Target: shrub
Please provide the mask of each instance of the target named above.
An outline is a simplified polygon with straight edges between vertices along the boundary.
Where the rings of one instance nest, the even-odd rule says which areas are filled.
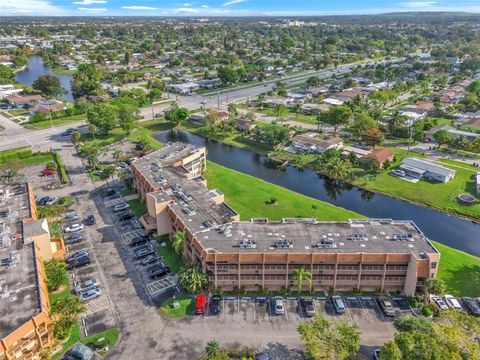
[[[429,317],[432,316],[433,312],[430,306],[429,305],[425,305],[422,309],[422,315],[427,316],[425,317]]]
[[[58,166],[58,171],[60,179],[60,181],[64,184],[68,182],[68,176],[60,156],[58,152],[56,151],[53,152],[53,157]]]

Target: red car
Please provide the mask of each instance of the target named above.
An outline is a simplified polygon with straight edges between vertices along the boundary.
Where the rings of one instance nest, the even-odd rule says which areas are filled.
[[[55,175],[55,171],[53,170],[45,169],[41,171],[41,175],[44,176],[53,176]]]
[[[195,314],[205,314],[206,310],[207,299],[205,295],[203,294],[199,294],[196,296],[195,309]]]

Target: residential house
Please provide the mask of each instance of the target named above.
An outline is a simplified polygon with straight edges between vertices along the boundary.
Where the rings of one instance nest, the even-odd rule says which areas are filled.
[[[254,124],[250,119],[244,118],[237,118],[233,119],[227,119],[226,121],[230,124],[234,124],[237,129],[241,131],[248,131],[253,130],[256,126],[255,122]]]
[[[407,157],[402,160],[402,163],[399,168],[405,172],[409,176],[414,178],[423,179],[445,183],[451,181],[455,177],[456,171],[445,167],[431,161],[421,159],[417,158]]]
[[[175,93],[183,95],[187,95],[198,89],[199,89],[199,85],[197,83],[191,82],[186,82],[188,83],[174,84],[168,84],[167,86],[167,90],[173,93]]]
[[[392,162],[395,156],[395,154],[391,150],[384,148],[374,148],[367,156],[366,154],[366,158],[372,158],[376,160],[379,164],[381,166],[383,166],[386,161]]]
[[[466,131],[459,130],[451,126],[447,125],[442,125],[440,126],[436,126],[425,132],[425,139],[428,141],[435,141],[434,137],[435,133],[436,133],[441,130],[446,130],[452,137],[454,139],[458,138],[463,136],[464,137],[471,141],[475,140],[475,139],[480,137],[480,134]]]
[[[305,115],[318,115],[322,112],[326,111],[331,107],[327,104],[325,103],[319,104],[311,103],[307,103],[302,105],[302,109]]]
[[[16,94],[12,94],[5,97],[5,100],[13,106],[17,108],[29,108],[34,107],[46,101],[46,100],[41,97],[43,96],[37,95],[30,95]]]
[[[334,138],[324,139],[316,133],[310,132],[312,133],[306,133],[302,135],[296,135],[292,140],[292,146],[296,152],[313,153],[322,153],[327,150],[332,148],[339,149],[343,146],[343,140],[339,138]]]

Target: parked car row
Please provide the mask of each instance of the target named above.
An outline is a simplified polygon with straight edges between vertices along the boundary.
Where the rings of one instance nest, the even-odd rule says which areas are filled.
[[[70,270],[84,266],[91,263],[91,258],[90,260],[89,252],[86,250],[80,250],[70,255],[65,259],[67,267]]]
[[[40,197],[36,196],[35,199],[36,205],[41,206],[52,205],[57,204],[59,200],[58,197],[52,197],[48,196]]]
[[[475,299],[471,297],[462,297],[460,300],[451,295],[447,294],[443,298],[439,296],[435,295],[430,296],[431,303],[437,311],[440,311],[449,309],[453,309],[457,311],[465,311],[473,316],[480,316],[480,303]]]

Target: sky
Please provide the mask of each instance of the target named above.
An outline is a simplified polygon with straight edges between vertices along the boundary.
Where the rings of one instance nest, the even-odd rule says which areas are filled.
[[[92,16],[132,15],[139,16],[280,16],[369,14],[392,12],[417,11],[463,11],[480,13],[480,0],[445,0],[429,1],[391,0],[304,0],[298,1],[282,0],[125,0],[0,0],[0,16]]]

